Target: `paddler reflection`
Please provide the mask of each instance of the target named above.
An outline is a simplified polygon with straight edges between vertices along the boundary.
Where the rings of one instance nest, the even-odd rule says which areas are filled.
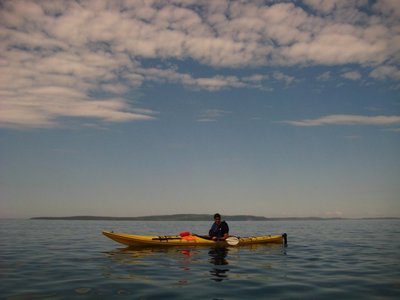
[[[219,248],[214,248],[209,251],[208,253],[210,257],[210,263],[215,265],[215,267],[210,270],[210,274],[212,275],[211,279],[215,281],[223,281],[223,280],[228,278],[228,274],[229,268],[227,268],[228,262],[226,258],[229,250],[225,247],[217,247]]]

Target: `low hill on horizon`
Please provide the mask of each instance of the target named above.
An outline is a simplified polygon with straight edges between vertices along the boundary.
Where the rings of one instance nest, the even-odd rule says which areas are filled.
[[[208,221],[213,220],[213,215],[205,214],[173,214],[171,215],[157,215],[134,217],[123,217],[101,216],[77,216],[55,217],[34,217],[30,219],[63,220],[113,220],[136,221]],[[240,221],[268,220],[267,218],[258,216],[244,215],[235,215],[233,216],[223,216],[223,219],[235,221],[242,220]]]
[[[209,214],[173,214],[171,215],[154,215],[150,216],[130,217],[123,217],[101,216],[76,216],[54,217],[32,217],[31,220],[102,220],[125,221],[213,221],[213,215]],[[264,221],[287,220],[325,220],[342,219],[346,218],[332,218],[310,217],[293,217],[271,218],[267,218],[262,216],[244,215],[226,215],[222,216],[224,220],[229,221]]]

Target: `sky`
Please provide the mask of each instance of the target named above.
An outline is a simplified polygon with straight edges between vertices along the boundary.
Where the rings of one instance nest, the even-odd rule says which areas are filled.
[[[269,217],[400,217],[400,7],[397,0],[311,0],[283,1],[165,0],[111,1],[4,0],[0,4],[0,218],[88,215],[126,217],[167,214],[194,213],[248,214]]]

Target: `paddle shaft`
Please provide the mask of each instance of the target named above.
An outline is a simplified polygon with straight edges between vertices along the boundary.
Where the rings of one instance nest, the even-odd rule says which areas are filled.
[[[152,240],[161,240],[159,241],[164,240],[180,240],[183,238],[179,237],[169,237],[165,236],[165,237],[152,238]]]

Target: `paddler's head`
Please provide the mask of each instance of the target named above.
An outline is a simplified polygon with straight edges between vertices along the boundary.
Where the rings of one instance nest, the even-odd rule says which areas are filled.
[[[221,222],[221,215],[218,213],[217,212],[214,216],[214,220],[216,224],[220,224]]]

